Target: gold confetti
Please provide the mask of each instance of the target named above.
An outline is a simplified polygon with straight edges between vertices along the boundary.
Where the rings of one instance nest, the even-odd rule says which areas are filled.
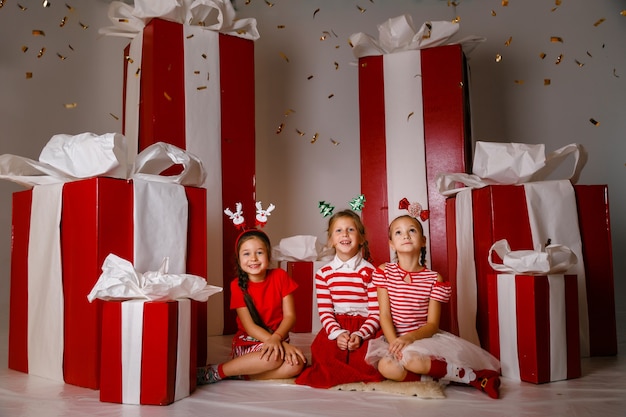
[[[191,34],[187,36],[186,39],[190,39],[194,37],[195,35],[193,34]],[[124,20],[128,21],[127,19]]]
[[[502,58],[503,57],[499,54],[496,54],[495,60],[497,63],[501,62]]]
[[[303,136],[306,134],[298,129],[296,129],[296,132],[300,135],[298,136]]]
[[[31,72],[26,72],[26,79],[31,79],[33,77],[33,73]]]
[[[581,61],[575,60],[576,64],[580,67],[582,67],[586,64],[579,62]]]
[[[356,5],[357,9],[362,13],[363,13],[367,10],[363,8],[358,5]]]
[[[64,16],[61,21],[60,26],[60,27],[64,27],[66,23],[67,19],[67,16]]]
[[[546,54],[542,52],[539,54],[539,56],[542,60],[543,59],[546,57]]]
[[[42,30],[32,30],[32,35],[35,36],[45,36],[45,32]]]
[[[126,56],[125,58],[128,63],[132,64],[134,61],[130,56]]]
[[[320,8],[318,8],[314,11],[313,16],[314,19],[316,15],[320,10]]]
[[[551,79],[544,79],[544,86],[551,85]]]
[[[621,78],[620,77],[617,73],[615,67],[613,70],[613,76],[617,78]]]
[[[508,2],[509,4],[508,0],[502,0],[501,5],[504,7],[508,6]]]
[[[317,133],[315,133],[311,139],[310,143],[312,143],[312,144],[316,142],[318,138],[319,134]]]
[[[276,134],[280,134],[282,131],[284,127],[284,123],[281,123],[277,129],[276,132]]]
[[[141,69],[139,68],[138,68],[135,73],[135,76],[138,77],[140,73]]]
[[[207,89],[207,86],[201,86],[197,87],[197,89],[198,91]]]
[[[561,4],[561,0],[555,0],[555,4],[556,6],[560,6]]]
[[[199,75],[200,73],[200,71],[196,70],[192,73],[194,73],[194,75]]]
[[[563,54],[560,54],[557,58],[557,60],[555,62],[556,65],[560,64],[562,60],[563,56]]]
[[[334,62],[335,70],[338,70],[339,68],[339,64],[336,62]]]
[[[119,117],[112,113],[109,113],[111,117],[115,119],[115,120],[119,120]]]
[[[291,113],[295,113],[295,110],[291,109],[287,109],[284,113],[285,118],[286,117],[290,115]]]
[[[202,54],[201,55],[203,59],[207,59],[207,54],[204,53]]]
[[[74,11],[74,8],[66,3],[65,5],[68,10],[73,11]]]
[[[491,10],[491,15],[495,17],[496,16],[496,12],[493,10]]]
[[[349,40],[348,39],[348,43],[351,48],[353,48],[354,47],[351,41]]]
[[[512,41],[512,37],[509,37],[505,43],[503,44],[508,47],[511,43]]]
[[[461,20],[460,16],[456,16],[452,21],[454,23],[459,23]]]
[[[514,80],[515,84],[519,85],[523,85],[524,84],[524,80]]]
[[[279,52],[280,56],[288,63],[289,63],[289,60],[287,56],[283,52]]]
[[[41,48],[37,56],[37,58],[41,58],[44,54],[46,50],[46,48],[44,47],[42,48]]]
[[[27,9],[27,8],[23,6],[18,3],[17,5],[20,9],[22,11],[26,11]]]
[[[68,103],[64,104],[64,107],[67,109],[72,109],[77,107],[77,103],[73,102],[75,103]]]
[[[57,55],[61,60],[65,60],[67,58],[59,53],[57,53]]]
[[[118,22],[123,23],[128,23],[129,21],[129,19],[124,18],[120,18],[119,17]],[[193,35],[191,35],[187,38],[193,37]]]
[[[51,5],[49,1],[47,0],[43,0],[43,4],[41,5],[45,8],[46,7],[50,7]]]
[[[591,53],[588,51],[585,53],[590,57],[592,57]]]
[[[334,97],[334,94],[331,93],[328,97],[328,99],[330,99]]]
[[[0,7],[1,9],[4,5],[4,0],[0,0]]]
[[[74,48],[70,45],[72,44],[68,44],[69,49],[73,51],[74,51]]]
[[[311,80],[314,76],[313,75],[309,75],[307,78],[307,80]]]
[[[554,43],[560,42],[558,43],[563,43],[563,39],[560,37],[556,36],[552,36],[550,39],[550,40],[553,44]]]
[[[600,18],[599,20],[594,23],[595,28],[596,27],[603,23],[606,19],[604,18]]]
[[[266,5],[270,6],[268,7],[273,7],[274,5],[274,3],[272,3],[267,0],[265,0]]]
[[[170,95],[166,92],[162,93],[164,94],[164,96],[168,101],[172,101],[172,99]]]
[[[407,118],[407,122],[408,122],[410,118],[414,115],[414,112],[412,112],[408,114]]]
[[[25,52],[23,53],[27,52],[28,48],[28,46],[23,45],[21,48],[22,52]]]
[[[90,26],[84,24],[81,22],[79,22],[79,25],[83,28],[81,29],[86,29]]]
[[[590,118],[589,120],[593,125],[598,126],[599,126],[600,123],[593,118]]]
[[[320,41],[322,41],[326,40],[327,36],[331,35],[329,34],[331,33],[327,31],[323,31],[322,34],[321,38],[320,36]]]
[[[277,28],[280,29],[284,29],[285,27],[285,25],[277,25]]]
[[[620,10],[620,15],[622,16],[626,16],[626,9],[621,11]]]
[[[330,138],[330,142],[334,145],[337,146],[341,143],[337,141],[332,138]]]

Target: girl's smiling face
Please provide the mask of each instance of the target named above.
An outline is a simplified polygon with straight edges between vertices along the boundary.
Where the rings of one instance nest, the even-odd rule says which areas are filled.
[[[360,249],[363,242],[354,220],[346,216],[338,218],[333,222],[330,237],[330,243],[335,249],[337,256],[343,261],[347,261],[356,255]]]
[[[250,281],[255,282],[260,282],[264,280],[269,263],[269,255],[268,250],[262,240],[256,237],[253,237],[248,239],[240,245],[239,254],[239,263],[242,270],[248,274]]]

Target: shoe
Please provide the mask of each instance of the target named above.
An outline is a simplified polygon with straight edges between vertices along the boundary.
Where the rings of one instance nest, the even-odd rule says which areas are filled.
[[[217,369],[217,366],[213,365],[208,365],[197,368],[197,385],[205,385],[214,383],[220,381],[221,379],[219,376]]]
[[[490,398],[497,399],[499,398],[499,390],[501,383],[500,376],[498,372],[490,370],[483,370],[481,371],[475,371],[476,375],[476,379],[470,382],[470,386],[471,385],[480,390],[486,393]]]

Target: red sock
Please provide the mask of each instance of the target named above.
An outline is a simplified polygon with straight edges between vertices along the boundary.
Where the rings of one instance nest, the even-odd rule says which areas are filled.
[[[223,365],[221,362],[217,367],[217,371],[220,378],[221,379],[225,379],[226,377],[226,376],[223,370]]]
[[[401,381],[404,382],[421,381],[421,375],[419,374],[414,373],[410,371],[407,371],[405,378]]]
[[[495,371],[491,370],[482,370],[480,371],[475,371],[476,379],[470,382],[470,386],[471,385],[480,390],[483,391],[492,398],[497,399],[499,398],[499,388],[501,383],[499,373]]]
[[[435,379],[441,379],[446,376],[447,372],[447,364],[445,361],[436,359],[431,359],[431,365],[430,370],[427,374]]]

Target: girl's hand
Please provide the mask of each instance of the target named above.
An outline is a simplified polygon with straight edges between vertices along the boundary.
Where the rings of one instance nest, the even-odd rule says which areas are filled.
[[[414,341],[404,335],[394,339],[393,341],[389,343],[389,351],[396,359],[400,360],[402,357],[402,350]]]
[[[349,339],[348,346],[347,344],[348,350],[353,351],[358,349],[362,344],[362,339],[359,335],[355,334],[352,334]]]
[[[285,353],[284,359],[289,365],[293,366],[297,365],[301,363],[306,363],[306,358],[303,353],[300,349],[286,342],[283,342]]]
[[[279,334],[274,333],[263,343],[263,347],[261,349],[261,354],[260,359],[264,359],[268,361],[272,358],[272,360],[285,359],[285,350],[282,343],[282,339]]]
[[[336,340],[338,348],[341,350],[345,350],[348,349],[350,340],[350,335],[349,337],[348,333],[344,332],[339,335]]]

